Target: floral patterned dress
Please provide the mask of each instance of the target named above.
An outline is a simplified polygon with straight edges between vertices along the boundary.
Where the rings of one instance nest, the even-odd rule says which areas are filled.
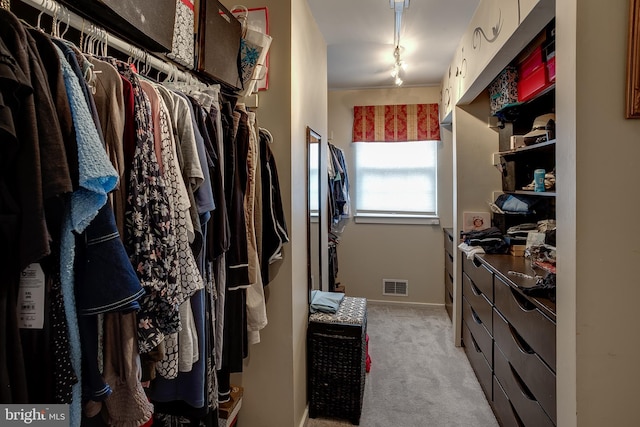
[[[134,92],[136,140],[135,152],[131,168],[125,216],[125,245],[131,261],[146,292],[140,300],[141,309],[138,313],[138,336],[140,353],[148,353],[163,340],[165,335],[177,332],[180,326],[178,309],[179,299],[177,276],[179,271],[174,230],[172,224],[166,185],[159,167],[154,148],[153,137],[153,129],[149,99],[143,91],[136,75],[126,63],[117,60],[116,65],[119,73],[130,81]]]

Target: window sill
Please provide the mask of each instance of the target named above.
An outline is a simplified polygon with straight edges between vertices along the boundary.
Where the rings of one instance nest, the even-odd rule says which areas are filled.
[[[382,224],[392,224],[415,225],[439,225],[440,223],[438,216],[409,215],[377,214],[359,214],[354,217],[355,223]]]

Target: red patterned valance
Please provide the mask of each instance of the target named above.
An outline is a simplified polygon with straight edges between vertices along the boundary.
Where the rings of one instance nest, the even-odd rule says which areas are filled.
[[[353,142],[398,142],[432,140],[440,140],[438,104],[428,104],[390,105],[364,106],[354,106]]]

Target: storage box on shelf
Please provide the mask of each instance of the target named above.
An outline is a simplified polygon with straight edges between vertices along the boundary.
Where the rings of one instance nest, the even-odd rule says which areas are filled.
[[[516,67],[508,66],[492,81],[488,88],[489,92],[491,113],[495,115],[499,111],[504,108],[518,104],[518,73]]]
[[[470,260],[465,257],[463,263],[463,325],[462,336],[466,354],[482,388],[502,426],[552,426],[556,425],[555,326],[555,303],[543,298],[532,298],[522,293],[520,289],[535,285],[535,280],[507,275],[508,270],[528,271],[526,259],[500,255],[482,255]]]
[[[452,319],[453,313],[453,303],[454,299],[453,294],[453,275],[454,245],[453,228],[443,228],[444,240],[444,255],[445,259],[444,280],[445,285],[444,288],[445,307],[450,319]]]
[[[364,394],[366,359],[366,327],[367,321],[366,298],[345,297],[336,313],[332,314],[318,312],[310,315],[307,334],[309,413],[310,417],[324,416],[348,419],[354,424],[359,424]]]
[[[529,100],[550,86],[555,78],[555,67],[554,70],[554,79],[550,78],[548,62],[553,56],[555,62],[555,32],[551,28],[547,28],[523,52],[519,58],[517,67],[519,76],[518,85],[518,102],[524,102]]]

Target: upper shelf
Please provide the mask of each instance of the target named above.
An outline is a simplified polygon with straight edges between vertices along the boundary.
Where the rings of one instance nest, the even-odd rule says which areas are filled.
[[[555,90],[555,81],[550,83],[539,92],[532,98],[526,101],[509,104],[492,114],[506,121],[512,121],[520,116],[520,112],[524,110],[526,111],[535,105],[544,100],[546,96]]]
[[[537,151],[545,148],[546,147],[551,148],[555,148],[556,139],[554,139],[549,141],[530,145],[518,148],[512,150],[502,151],[498,153],[502,156],[509,156],[533,151]]]

